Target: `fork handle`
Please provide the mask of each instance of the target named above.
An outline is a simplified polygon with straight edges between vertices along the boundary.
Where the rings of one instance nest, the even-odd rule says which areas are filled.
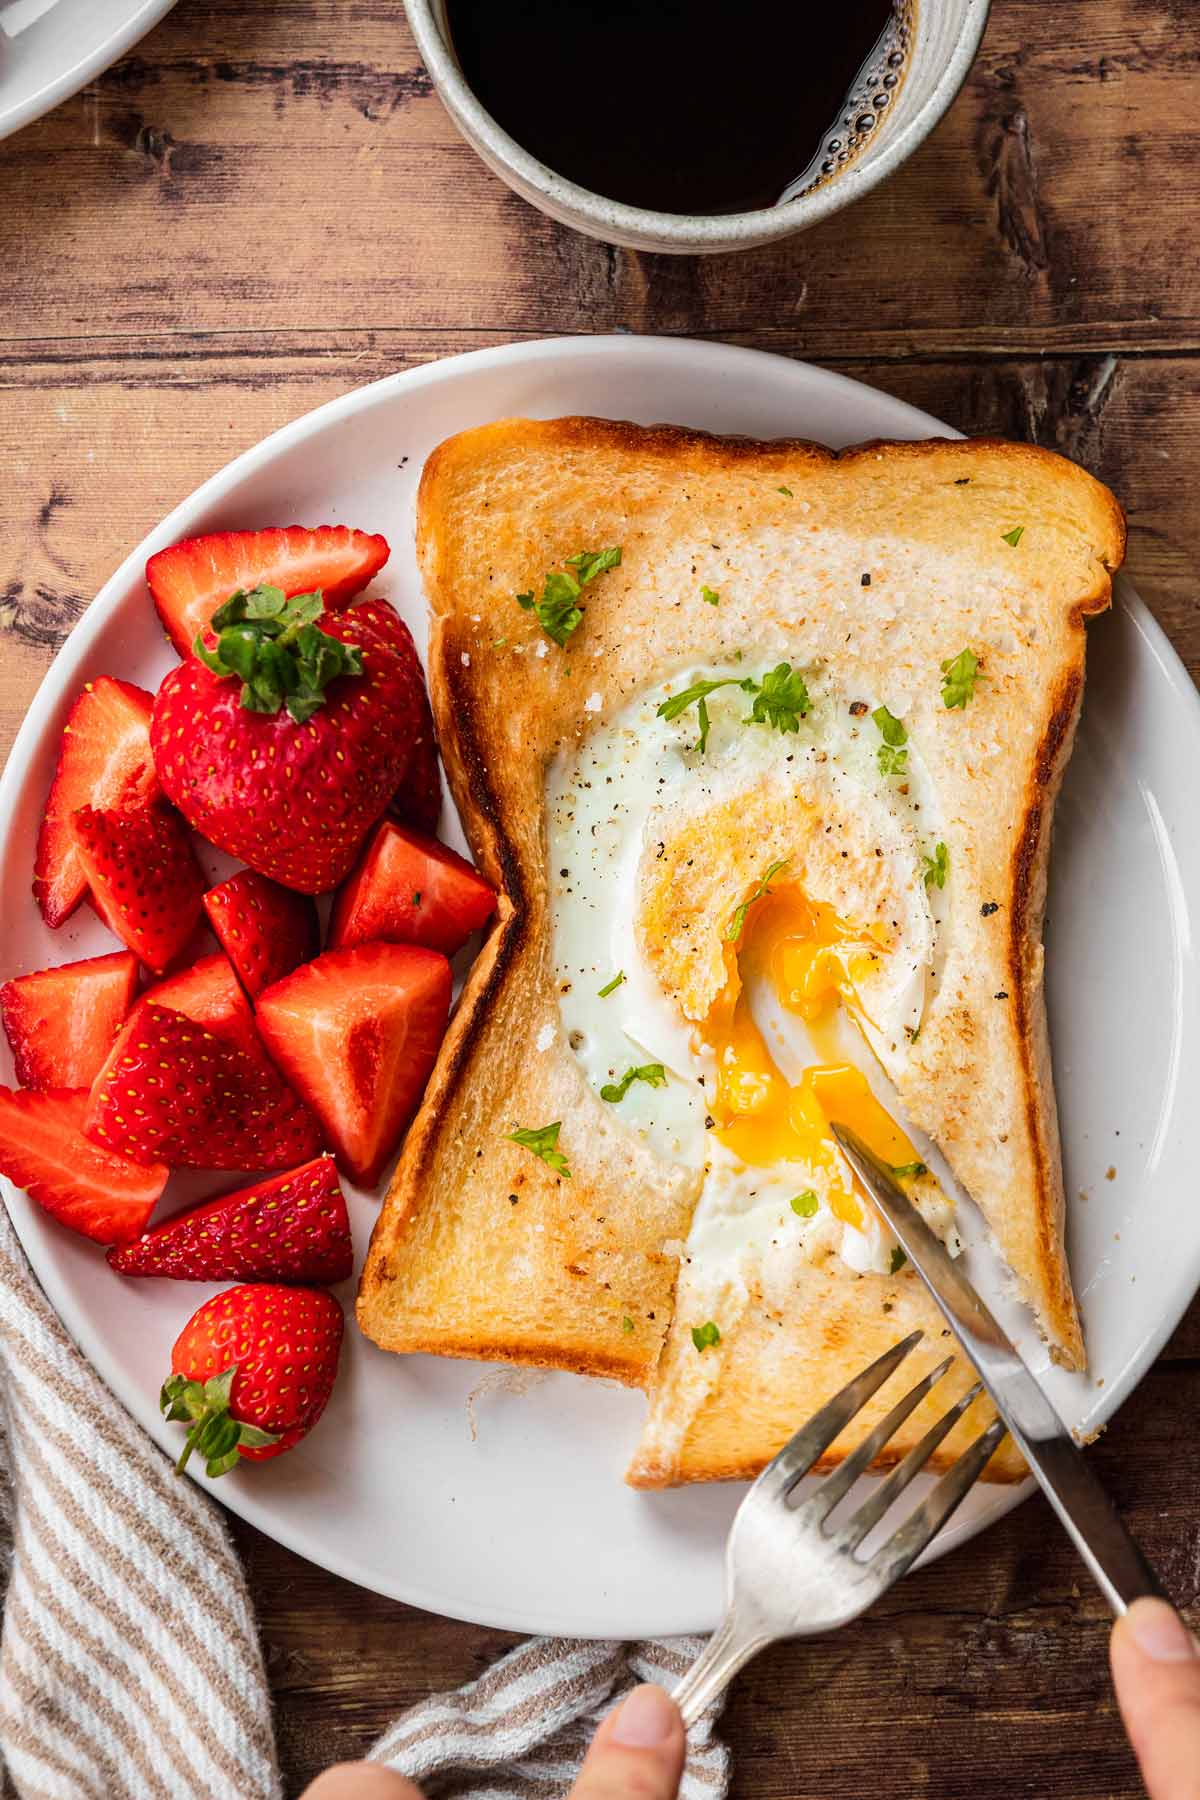
[[[739,1670],[772,1640],[768,1637],[747,1635],[740,1629],[732,1613],[728,1613],[703,1651],[674,1689],[672,1697],[680,1709],[685,1727],[693,1725],[712,1702],[723,1693]]]

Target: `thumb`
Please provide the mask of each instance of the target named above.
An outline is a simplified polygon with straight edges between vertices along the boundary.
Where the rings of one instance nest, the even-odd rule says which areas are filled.
[[[679,1711],[664,1691],[657,1686],[646,1685],[635,1688],[601,1724],[568,1800],[675,1800],[682,1771],[685,1753],[685,1734]]]
[[[1119,1706],[1151,1800],[1200,1800],[1200,1646],[1176,1612],[1163,1600],[1146,1598],[1135,1601],[1113,1629],[1110,1655]]]

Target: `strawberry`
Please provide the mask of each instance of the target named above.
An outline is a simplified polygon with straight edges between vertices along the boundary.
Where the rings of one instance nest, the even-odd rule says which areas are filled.
[[[156,984],[147,990],[139,1004],[150,1004],[179,1013],[218,1036],[253,1054],[264,1055],[251,1008],[228,958],[219,951],[200,959],[188,968]]]
[[[309,897],[284,888],[255,870],[244,870],[208,891],[203,903],[213,929],[251,997],[319,952],[319,926],[315,905]]]
[[[160,1408],[169,1420],[186,1422],[190,1428],[177,1466],[182,1472],[194,1450],[205,1458],[207,1475],[214,1478],[236,1466],[240,1456],[259,1461],[282,1454],[312,1429],[326,1406],[336,1377],[344,1326],[341,1306],[325,1289],[257,1283],[232,1288],[207,1300],[191,1318],[173,1346],[171,1373],[160,1394]]]
[[[196,636],[209,625],[216,610],[233,592],[268,585],[281,589],[287,597],[320,589],[327,607],[335,611],[366,586],[389,558],[386,539],[342,526],[290,527],[250,531],[219,532],[180,542],[148,559],[146,577],[158,614],[180,656],[189,656]]]
[[[138,961],[132,953],[123,951],[17,977],[0,986],[0,1018],[12,1049],[17,1080],[25,1088],[81,1089],[89,1087],[108,1055],[133,1002],[138,980]]]
[[[332,949],[379,939],[425,945],[451,956],[493,914],[496,894],[469,863],[441,843],[385,820],[376,827],[359,863],[336,898],[327,941]]]
[[[420,689],[420,729],[412,741],[410,761],[400,785],[390,801],[389,812],[400,821],[428,834],[436,833],[442,806],[441,779],[431,709],[422,678]],[[410,631],[390,604],[377,597],[358,603],[353,610],[353,621],[358,632],[366,631],[402,656],[410,665],[420,667]]]
[[[445,1031],[451,991],[451,973],[446,957],[428,949],[375,942],[353,948],[328,951],[260,995],[257,1015],[260,1030],[276,1062],[321,1119],[343,1172],[365,1187],[375,1184],[420,1100]]]
[[[169,1171],[161,1162],[143,1166],[89,1141],[81,1132],[89,1096],[86,1091],[47,1090],[38,1092],[14,1091],[0,1087],[0,1171],[68,1228],[105,1245],[124,1242],[143,1233],[168,1178]]]
[[[108,1261],[120,1274],[187,1280],[269,1280],[292,1283],[339,1282],[350,1275],[353,1261],[349,1217],[332,1158],[324,1156],[270,1180],[217,1198],[175,1216],[142,1237],[109,1252]]]
[[[157,804],[126,810],[99,810],[87,805],[73,814],[71,821],[76,846],[95,908],[104,923],[154,972],[161,973],[189,942],[200,915],[205,882],[181,820],[164,806]]]
[[[87,804],[103,809],[146,805],[159,793],[149,741],[152,696],[131,684],[104,675],[86,686],[73,705],[62,734],[57,763],[38,837],[33,892],[43,918],[51,927],[61,926],[82,900],[88,887],[71,829],[71,816]]]
[[[165,678],[155,702],[150,736],[158,774],[166,793],[204,837],[284,885],[311,894],[335,887],[348,871],[364,834],[385,809],[410,761],[412,740],[421,732],[422,677],[413,652],[408,661],[372,632],[358,633],[354,608],[343,614],[322,613],[319,595],[286,599],[275,589],[236,595],[214,617],[218,646],[187,660]]]
[[[83,1127],[90,1140],[141,1162],[162,1161],[173,1167],[243,1170],[289,1168],[316,1155],[322,1146],[320,1129],[311,1112],[285,1085],[260,1050],[255,1056],[178,1013],[144,1002],[127,1025],[91,1091]]]

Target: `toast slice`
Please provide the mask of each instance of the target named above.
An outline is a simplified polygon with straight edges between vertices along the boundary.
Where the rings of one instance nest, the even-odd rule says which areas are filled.
[[[916,1011],[855,1020],[908,1117],[937,1145],[988,1221],[1017,1286],[1058,1359],[1080,1368],[1085,1354],[1063,1246],[1064,1199],[1042,989],[1041,933],[1051,816],[1082,700],[1085,617],[1106,607],[1124,547],[1124,518],[1111,494],[1081,470],[1049,452],[994,441],[870,444],[836,455],[805,442],[722,439],[680,429],[577,418],[492,424],[448,440],[426,463],[418,505],[418,549],[431,608],[430,685],[447,775],[477,861],[500,895],[495,924],[472,971],[373,1236],[357,1303],[361,1328],[382,1347],[569,1369],[648,1387],[651,1413],[627,1478],[642,1486],[752,1474],[837,1386],[905,1331],[923,1325],[927,1340],[905,1369],[928,1369],[945,1351],[943,1322],[910,1270],[857,1271],[831,1244],[828,1155],[818,1146],[793,1211],[822,1202],[802,1245],[710,1243],[715,1191],[721,1227],[728,1178],[665,1145],[652,1109],[679,1089],[689,1049],[741,986],[749,926],[787,903],[878,933],[854,969],[901,965],[920,976]],[[629,954],[684,1040],[613,1100],[617,1063],[600,1068],[570,1009],[617,976],[608,913],[568,969],[562,935],[588,879],[554,862],[580,793],[604,787],[580,773],[596,746],[617,743],[635,758],[651,732],[678,734],[660,753],[697,784],[642,822],[660,841],[639,847]],[[572,622],[569,587],[542,582],[581,553],[614,546],[621,561],[586,584]],[[660,709],[699,679],[723,685],[668,723]],[[771,700],[803,671],[810,710],[790,715]],[[921,1436],[936,1408],[931,1396],[892,1443],[897,1456]],[[949,1210],[932,1177],[917,1175],[914,1196],[945,1220]],[[976,1426],[977,1403],[939,1452],[949,1461]],[[937,1388],[936,1410],[970,1382],[958,1364]],[[885,765],[882,708],[905,754]],[[651,1039],[632,1014],[630,1066]],[[802,1185],[791,1162],[763,1178]],[[1020,1471],[1006,1447],[991,1473]]]

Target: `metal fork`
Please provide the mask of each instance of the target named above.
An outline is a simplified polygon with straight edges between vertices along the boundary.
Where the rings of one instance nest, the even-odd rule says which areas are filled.
[[[829,1526],[829,1516],[890,1439],[955,1361],[949,1356],[915,1385],[817,1488],[793,1506],[792,1491],[923,1337],[918,1330],[886,1352],[840,1391],[799,1430],[757,1478],[735,1516],[726,1552],[726,1611],[716,1634],[673,1692],[686,1724],[691,1725],[753,1656],[775,1640],[816,1634],[846,1624],[863,1613],[908,1570],[968,1493],[1004,1437],[1007,1428],[998,1418],[963,1452],[909,1517],[865,1560],[855,1553],[983,1389],[977,1383],[945,1412],[870,1495],[844,1522]]]

